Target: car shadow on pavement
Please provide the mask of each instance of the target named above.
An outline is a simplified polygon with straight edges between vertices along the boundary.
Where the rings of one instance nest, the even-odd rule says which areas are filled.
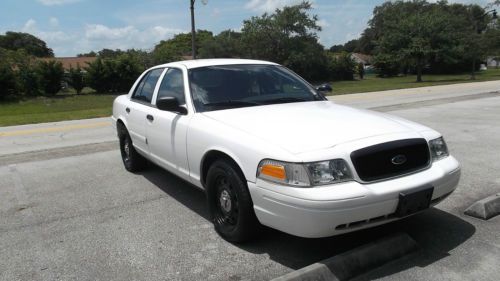
[[[384,225],[328,238],[309,239],[292,236],[269,228],[265,228],[258,239],[250,242],[234,245],[244,250],[256,254],[268,254],[270,259],[292,269],[298,269],[311,264],[353,249],[359,246],[398,232],[405,232],[416,241],[419,247],[418,254],[406,262],[404,267],[395,267],[394,270],[401,271],[407,268],[417,266],[423,267],[449,255],[449,252],[469,239],[475,232],[475,227],[471,224],[456,216],[436,208],[432,208],[424,212],[402,220]],[[191,184],[156,166],[140,174],[174,199],[207,220],[210,220],[206,205],[204,192]]]

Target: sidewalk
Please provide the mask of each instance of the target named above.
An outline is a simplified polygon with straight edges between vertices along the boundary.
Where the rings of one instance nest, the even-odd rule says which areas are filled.
[[[447,98],[495,92],[500,92],[500,81],[489,81],[485,82],[480,82],[445,85],[425,87],[384,91],[342,95],[334,96],[329,96],[328,99],[337,103],[360,108],[370,108],[410,103]],[[336,87],[334,83],[332,87]]]
[[[112,126],[112,120],[108,117],[103,118],[98,118],[68,121],[22,125],[16,126],[0,127],[0,156],[10,154],[44,150],[58,148],[113,141],[117,140],[116,134]]]

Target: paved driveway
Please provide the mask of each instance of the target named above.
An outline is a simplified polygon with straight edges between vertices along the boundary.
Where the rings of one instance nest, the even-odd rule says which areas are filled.
[[[26,149],[0,155],[0,280],[267,280],[353,248],[396,231],[408,233],[420,245],[420,251],[369,273],[359,279],[422,280],[498,280],[500,273],[498,262],[500,255],[500,216],[484,222],[464,216],[462,211],[474,201],[500,191],[500,163],[498,159],[500,145],[500,97],[486,96],[458,101],[436,102],[432,104],[416,104],[390,108],[388,104],[375,104],[384,111],[428,125],[442,132],[445,136],[451,151],[463,164],[463,177],[457,191],[446,201],[431,210],[402,221],[355,233],[324,239],[302,239],[267,229],[260,240],[242,245],[233,245],[219,238],[208,221],[203,192],[155,166],[139,174],[128,173],[123,168],[114,138],[114,132],[108,125],[92,128],[77,128],[65,129],[64,134],[77,141],[88,133],[92,141],[85,143],[57,143],[57,130],[46,132],[41,131],[0,137],[2,151],[16,147],[15,142],[23,139],[27,144],[31,138],[35,147],[46,144],[45,151]],[[43,124],[38,126],[1,128],[0,132],[14,132],[59,126],[53,124]],[[84,120],[77,124],[88,124],[108,121],[96,120]],[[61,126],[73,126],[72,122]],[[38,142],[45,137],[47,142]]]

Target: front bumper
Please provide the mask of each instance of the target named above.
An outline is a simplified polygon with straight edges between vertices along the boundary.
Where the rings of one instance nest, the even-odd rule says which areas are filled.
[[[331,236],[378,225],[399,219],[394,216],[398,204],[400,192],[415,190],[430,186],[434,187],[432,198],[432,205],[436,204],[455,190],[460,178],[460,166],[457,160],[451,156],[433,163],[431,167],[420,172],[389,180],[366,184],[353,181],[327,186],[308,188],[298,188],[279,185],[258,179],[255,183],[247,182],[254,205],[255,214],[262,224],[296,236],[314,238]]]

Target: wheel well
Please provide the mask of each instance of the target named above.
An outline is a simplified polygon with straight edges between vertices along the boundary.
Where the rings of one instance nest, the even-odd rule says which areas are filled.
[[[232,163],[237,169],[241,176],[245,179],[245,177],[240,167],[232,157],[223,152],[215,150],[214,150],[207,152],[203,158],[201,166],[201,182],[204,187],[205,187],[206,179],[208,171],[210,167],[215,161],[220,159],[224,159]]]
[[[117,130],[117,133],[119,137],[123,135],[124,131],[128,130],[127,129],[125,125],[121,119],[118,119],[117,122],[116,126]]]

